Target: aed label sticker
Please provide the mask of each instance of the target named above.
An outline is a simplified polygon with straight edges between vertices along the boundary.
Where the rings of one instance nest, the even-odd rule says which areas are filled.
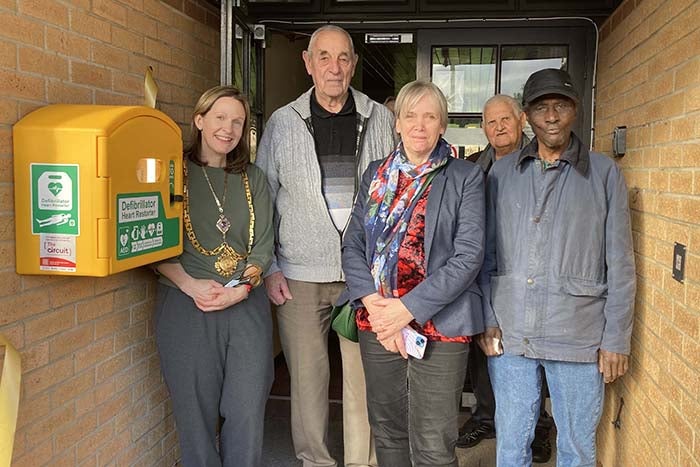
[[[175,246],[179,243],[180,235],[178,218],[172,219],[165,217],[160,193],[127,194],[117,195],[117,218],[116,247],[117,259],[120,260],[169,248]]]
[[[78,236],[79,232],[79,166],[75,164],[51,164],[31,163],[30,167],[31,187],[31,204],[32,234],[38,234],[51,233]]]
[[[40,234],[40,255],[39,262],[40,270],[48,271],[76,272],[76,237],[71,235],[51,234]]]

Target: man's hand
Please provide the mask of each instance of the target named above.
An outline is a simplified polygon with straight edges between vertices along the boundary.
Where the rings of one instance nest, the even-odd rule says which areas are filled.
[[[497,356],[503,354],[502,335],[500,328],[496,327],[487,327],[483,333],[477,336],[477,342],[480,347],[486,356]]]
[[[278,271],[266,277],[264,281],[268,296],[271,302],[276,305],[283,305],[288,300],[293,299],[288,287],[286,279],[281,271]]]
[[[629,357],[626,355],[599,349],[599,356],[598,360],[599,368],[599,372],[603,374],[605,384],[606,383],[612,383],[618,378],[622,376],[627,372],[629,365]]]
[[[397,298],[382,298],[374,301],[374,306],[382,308],[379,313],[369,314],[369,320],[373,331],[376,333],[378,340],[383,341],[401,332],[401,329],[413,321],[414,317],[401,301]]]

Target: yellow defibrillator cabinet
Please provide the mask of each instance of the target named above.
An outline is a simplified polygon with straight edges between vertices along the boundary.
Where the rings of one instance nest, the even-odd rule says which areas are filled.
[[[133,106],[61,105],[45,106],[25,116],[13,127],[16,242],[16,269],[18,274],[44,274],[104,276],[147,264],[180,254],[182,250],[182,144],[180,128],[165,114],[149,107]]]

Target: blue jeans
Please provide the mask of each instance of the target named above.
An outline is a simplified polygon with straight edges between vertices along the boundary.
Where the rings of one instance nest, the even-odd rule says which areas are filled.
[[[596,467],[596,431],[601,415],[603,401],[604,385],[597,363],[583,363],[543,360],[505,354],[498,357],[489,357],[489,371],[496,401],[495,421],[497,436],[497,467],[531,466],[532,462],[531,444],[533,440],[539,409],[542,378],[539,366],[543,367],[548,384],[554,420],[557,427],[557,467]]]

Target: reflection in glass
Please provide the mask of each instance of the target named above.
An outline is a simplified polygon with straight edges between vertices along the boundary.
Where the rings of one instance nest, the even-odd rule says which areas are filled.
[[[516,100],[521,101],[524,84],[532,73],[545,68],[553,68],[567,70],[568,60],[568,47],[564,45],[530,45],[528,46],[502,46],[502,55],[501,93],[513,96]]]
[[[458,113],[481,112],[481,106],[495,91],[496,57],[496,47],[433,47],[432,54],[432,80],[444,93],[448,102],[448,111],[452,113]]]
[[[455,148],[460,158],[465,158],[475,152],[482,150],[488,143],[480,124],[481,118],[477,117],[458,118],[452,117],[448,119],[448,126],[444,138],[449,143]]]

